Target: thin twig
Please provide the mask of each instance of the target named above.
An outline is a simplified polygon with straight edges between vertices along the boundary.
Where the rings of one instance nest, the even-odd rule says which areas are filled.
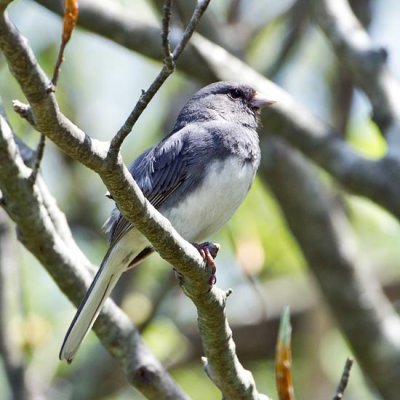
[[[13,100],[12,104],[13,106],[14,111],[22,118],[26,120],[33,127],[35,127],[35,123],[30,105],[26,104],[23,103],[18,100]]]
[[[351,369],[353,364],[353,359],[349,358],[347,358],[345,364],[340,381],[337,388],[335,395],[332,400],[341,400],[343,397],[343,395],[348,383]]]
[[[38,173],[39,173],[41,162],[43,158],[45,147],[46,140],[46,136],[42,133],[40,137],[40,139],[39,143],[37,147],[35,160],[32,168],[32,172],[29,179],[31,184],[34,185],[36,181]]]
[[[162,46],[164,53],[164,64],[168,65],[169,63],[170,68],[174,69],[175,67],[171,52],[170,41],[169,42],[170,23],[172,11],[171,12],[172,0],[165,0],[163,8],[162,32],[161,34],[162,40]]]
[[[43,158],[45,147],[45,136],[42,132],[36,151],[36,152],[31,151],[34,155],[29,163],[30,167],[32,164],[32,170],[31,174],[29,178],[31,184],[34,185],[36,182],[38,173],[39,173],[41,162]],[[15,112],[21,116],[19,117],[26,119],[34,128],[35,124],[31,107],[18,101],[19,100],[14,100],[12,104]],[[16,141],[20,140],[17,137]],[[3,112],[3,116],[6,117]]]
[[[180,41],[174,50],[173,55],[174,61],[177,61],[187,44],[191,37],[196,27],[198,22],[208,6],[211,0],[198,0],[197,5],[189,22],[186,28]]]
[[[62,64],[64,60],[64,56],[65,48],[67,43],[65,42],[61,42],[57,58],[54,69],[53,74],[50,85],[49,86],[49,91],[54,92],[57,85],[59,75],[61,68],[61,64]]]
[[[163,9],[162,40],[162,45],[164,53],[164,64],[158,75],[147,90],[143,91],[137,103],[132,111],[123,125],[111,141],[110,152],[114,158],[118,153],[120,148],[125,138],[128,136],[136,122],[154,96],[166,80],[175,70],[175,63],[184,49],[192,35],[196,27],[199,20],[205,11],[209,4],[210,0],[197,1],[197,5],[180,41],[175,48],[171,58],[170,45],[168,37],[170,23],[171,7],[171,0],[165,0]]]
[[[57,84],[62,64],[64,60],[64,55],[66,46],[70,39],[76,23],[78,16],[78,0],[68,0],[64,2],[64,21],[63,26],[62,39],[59,50],[53,73],[53,76],[48,90],[53,93]]]

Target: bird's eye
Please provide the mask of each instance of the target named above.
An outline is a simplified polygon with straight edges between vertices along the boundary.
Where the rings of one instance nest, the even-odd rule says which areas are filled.
[[[229,91],[228,95],[233,99],[237,99],[241,97],[241,93],[239,89],[233,89]]]

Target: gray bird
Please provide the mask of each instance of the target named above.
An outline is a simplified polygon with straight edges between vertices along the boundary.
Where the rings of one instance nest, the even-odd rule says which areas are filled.
[[[171,133],[158,144],[142,153],[132,164],[129,170],[146,197],[164,216],[168,218],[176,230],[189,242],[197,243],[215,233],[228,221],[244,199],[251,186],[260,162],[260,151],[257,130],[260,108],[275,103],[248,86],[233,82],[218,82],[209,85],[195,93],[181,111]],[[93,281],[78,309],[65,337],[60,353],[60,358],[71,362],[81,343],[97,318],[101,308],[124,271],[137,265],[153,252],[152,244],[120,214],[119,210],[115,207],[105,225],[110,237],[109,248]]]

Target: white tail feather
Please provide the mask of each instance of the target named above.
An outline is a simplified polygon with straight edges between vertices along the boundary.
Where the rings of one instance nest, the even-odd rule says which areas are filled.
[[[116,284],[123,271],[120,267],[115,269],[115,263],[111,262],[110,257],[106,256],[91,285],[80,305],[70,326],[67,332],[59,355],[60,359],[64,359],[71,362],[80,345],[93,325],[103,305],[109,296],[112,290]]]
[[[60,359],[64,359],[71,362],[80,345],[93,325],[103,305],[122,274],[126,269],[134,267],[145,258],[152,253],[153,249],[149,245],[148,240],[133,228],[123,235],[119,241],[109,249],[90,287],[80,305],[67,332],[59,355]]]

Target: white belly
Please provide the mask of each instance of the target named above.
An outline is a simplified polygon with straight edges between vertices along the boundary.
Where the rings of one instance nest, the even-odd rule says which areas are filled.
[[[197,242],[206,239],[212,234],[216,232],[228,221],[244,199],[249,189],[254,178],[255,172],[254,167],[249,163],[245,163],[233,157],[221,162],[216,162],[207,166],[206,177],[200,187],[188,195],[185,200],[180,202],[174,208],[162,213],[167,217],[178,232],[187,240],[193,242]]]

